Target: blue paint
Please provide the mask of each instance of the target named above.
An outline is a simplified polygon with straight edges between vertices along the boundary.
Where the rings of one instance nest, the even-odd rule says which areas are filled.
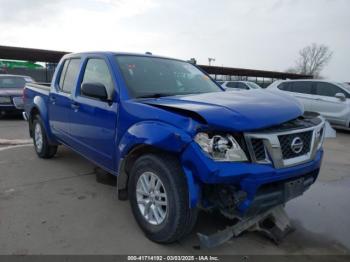
[[[187,181],[191,206],[195,206],[200,202],[202,185],[224,183],[239,185],[248,195],[247,199],[238,208],[242,212],[248,208],[259,186],[264,184],[299,176],[319,168],[322,158],[322,149],[317,154],[316,159],[307,163],[288,168],[276,169],[270,165],[264,164],[221,162],[216,162],[206,156],[193,140],[196,133],[200,130],[209,130],[233,132],[241,132],[252,131],[276,125],[294,119],[303,114],[303,107],[295,100],[282,94],[271,93],[265,90],[230,92],[220,92],[159,98],[135,99],[129,96],[128,91],[114,56],[124,55],[124,53],[97,52],[91,53],[74,54],[65,56],[58,66],[53,79],[50,92],[29,87],[25,89],[25,111],[29,116],[33,109],[38,110],[45,123],[45,128],[51,142],[65,144],[103,168],[118,176],[121,160],[126,158],[131,150],[140,145],[148,145],[177,155],[183,168]],[[101,58],[106,62],[111,73],[116,95],[110,103],[89,99],[79,95],[84,69],[89,58]],[[58,81],[63,65],[63,61],[70,58],[80,58],[80,72],[72,94],[65,94],[58,91]],[[72,102],[80,106],[78,110],[72,109]]]

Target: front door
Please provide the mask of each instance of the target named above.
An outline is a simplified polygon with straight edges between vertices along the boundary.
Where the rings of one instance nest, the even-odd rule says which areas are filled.
[[[101,58],[88,58],[85,62],[85,68],[83,77],[81,82],[78,86],[75,96],[72,101],[71,124],[71,135],[74,140],[74,148],[93,161],[109,170],[115,170],[114,151],[115,153],[118,105],[115,101],[115,86],[112,79],[111,72],[108,66],[108,61]],[[81,95],[80,88],[83,83],[97,83],[102,84],[106,87],[109,101],[102,101]]]
[[[343,93],[347,97],[349,97],[347,93],[337,86],[333,84],[325,82],[315,82],[315,101],[313,105],[313,110],[320,113],[322,115],[330,122],[336,125],[346,125],[348,118],[349,113],[348,111],[348,107],[347,100],[344,101],[334,96],[338,93]]]
[[[294,81],[289,83],[288,91],[290,91],[292,95],[296,98],[303,104],[305,111],[313,111],[313,101],[314,97],[312,94],[312,82],[308,81]]]

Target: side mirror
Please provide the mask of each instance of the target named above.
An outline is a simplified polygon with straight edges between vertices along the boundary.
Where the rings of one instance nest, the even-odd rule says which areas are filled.
[[[106,101],[108,100],[108,96],[106,88],[103,84],[99,83],[83,83],[81,87],[81,94],[84,96],[90,97],[102,100],[102,101]]]
[[[345,101],[346,99],[346,95],[345,97],[344,93],[336,93],[335,96],[337,98],[341,100],[341,101]]]

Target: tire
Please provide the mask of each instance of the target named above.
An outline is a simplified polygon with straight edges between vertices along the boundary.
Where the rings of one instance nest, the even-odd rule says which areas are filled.
[[[174,156],[166,155],[148,154],[140,157],[136,160],[130,173],[128,188],[129,199],[134,216],[138,224],[144,232],[147,237],[151,240],[158,243],[172,243],[182,238],[191,232],[197,220],[197,208],[193,209],[189,208],[189,197],[186,180],[178,161]],[[147,196],[142,188],[142,181],[148,180],[149,184],[158,179],[160,182],[154,182],[154,203],[149,206],[149,213],[145,217],[146,211],[146,206],[143,202],[149,203],[152,199],[152,192]],[[166,206],[161,206],[156,203],[166,203]],[[157,196],[160,197],[157,202]],[[142,205],[144,208],[142,211]],[[157,220],[157,214],[159,219]]]
[[[43,122],[40,116],[35,116],[32,127],[33,128],[32,132],[33,136],[33,141],[35,150],[37,154],[40,158],[48,159],[54,157],[55,153],[56,154],[58,146],[54,145],[50,145],[48,142],[47,136],[45,130],[43,126]]]

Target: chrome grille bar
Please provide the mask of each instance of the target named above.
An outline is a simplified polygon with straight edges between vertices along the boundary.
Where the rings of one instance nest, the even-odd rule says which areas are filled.
[[[321,123],[315,126],[307,128],[278,132],[270,131],[266,132],[246,133],[244,134],[250,156],[253,162],[263,164],[273,164],[275,168],[282,168],[296,165],[307,162],[315,158],[318,149],[322,146],[325,128],[324,129],[325,123],[324,119],[320,116]],[[306,141],[307,148],[299,154],[297,153],[286,158],[286,152],[283,152],[283,147],[286,151],[286,145],[281,146],[281,137],[286,136],[291,136],[292,138],[302,136],[307,133],[311,133],[310,137],[306,135],[304,139],[309,139],[312,141]],[[261,145],[257,147],[258,144],[256,140],[262,140],[265,152],[265,158],[263,157]]]

